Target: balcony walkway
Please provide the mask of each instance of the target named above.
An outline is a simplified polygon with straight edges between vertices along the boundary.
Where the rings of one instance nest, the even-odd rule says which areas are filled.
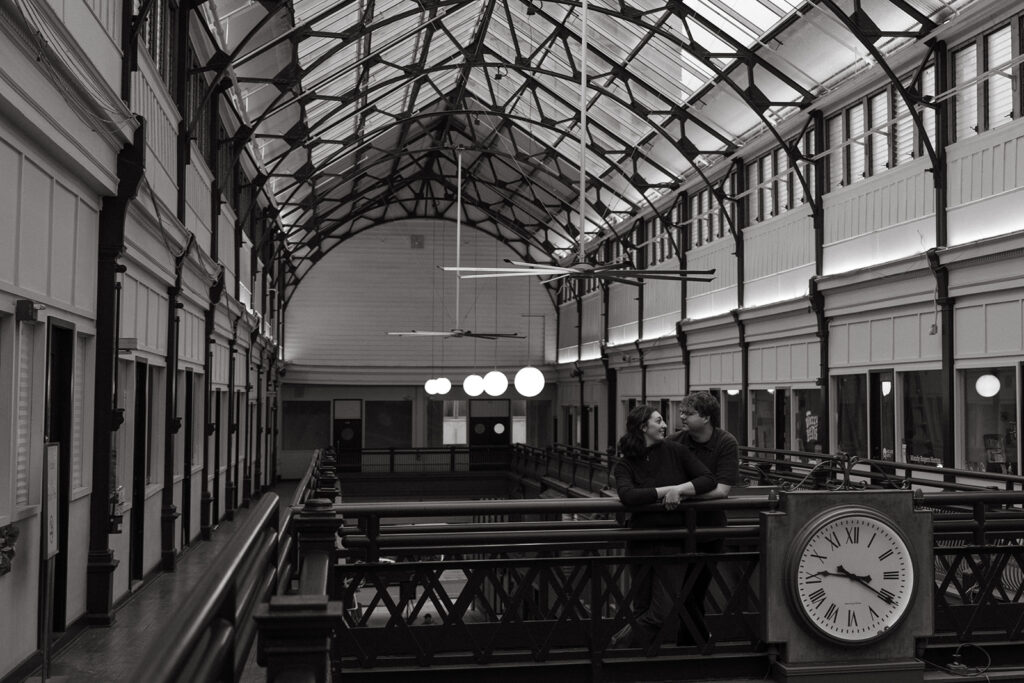
[[[208,541],[198,540],[179,557],[174,572],[159,572],[116,608],[114,623],[110,626],[87,626],[53,656],[48,678],[83,683],[99,683],[126,682],[153,640],[161,635],[169,615],[186,600],[206,572],[218,562],[221,552],[247,518],[251,508],[243,507],[235,510],[234,521],[223,520]],[[266,680],[266,671],[256,665],[254,646],[242,679],[244,683],[261,683]],[[283,501],[290,500],[298,482],[285,480],[272,489]],[[289,510],[286,505],[281,505],[280,512],[282,520]],[[41,672],[37,669],[29,680],[39,680]]]

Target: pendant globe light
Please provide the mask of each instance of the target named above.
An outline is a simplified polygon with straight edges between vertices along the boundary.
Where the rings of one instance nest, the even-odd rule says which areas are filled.
[[[433,395],[437,393],[436,386],[436,379],[432,378],[427,380],[424,384],[424,389],[428,395]]]
[[[440,377],[433,380],[435,384],[434,383],[435,394],[442,395],[448,394],[452,386],[451,381],[446,377]]]
[[[478,397],[484,390],[484,378],[478,374],[471,374],[466,377],[463,382],[463,389],[465,393],[471,397]]]
[[[532,366],[527,366],[520,369],[516,374],[514,378],[514,385],[517,391],[524,397],[533,397],[539,394],[543,390],[545,383],[545,379],[542,372],[538,369]]]
[[[492,370],[483,377],[483,386],[484,392],[493,397],[501,396],[507,390],[509,382],[505,374],[497,370]]]

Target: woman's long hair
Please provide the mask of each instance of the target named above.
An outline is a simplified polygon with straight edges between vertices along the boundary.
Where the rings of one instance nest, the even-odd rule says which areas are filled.
[[[628,414],[626,420],[626,433],[619,439],[618,446],[619,453],[624,457],[639,457],[647,447],[644,431],[651,416],[657,410],[648,404],[641,404],[633,408]]]

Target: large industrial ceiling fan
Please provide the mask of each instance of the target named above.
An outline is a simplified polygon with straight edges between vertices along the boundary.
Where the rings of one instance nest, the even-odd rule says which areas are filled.
[[[411,336],[456,338],[467,337],[493,340],[500,339],[524,339],[525,337],[517,333],[489,332],[476,332],[460,328],[456,328],[448,331],[426,331],[414,330],[403,332],[388,332],[388,336]],[[456,266],[454,270],[458,271],[461,259],[462,163],[462,151],[461,147],[456,150],[457,158],[456,220]],[[456,278],[455,301],[455,324],[459,325],[460,301],[460,278]],[[443,270],[452,270],[450,267]]]
[[[587,97],[586,93],[588,44],[587,40],[588,0],[582,0],[581,7],[580,102],[579,220],[576,264],[565,266],[505,260],[511,265],[504,267],[463,267],[458,264],[453,267],[443,267],[443,270],[457,272],[460,279],[532,276],[548,276],[546,283],[563,278],[576,279],[589,278],[638,286],[645,280],[664,280],[709,282],[714,279],[715,269],[703,270],[641,270],[627,262],[600,264],[587,263],[585,254],[586,190]]]

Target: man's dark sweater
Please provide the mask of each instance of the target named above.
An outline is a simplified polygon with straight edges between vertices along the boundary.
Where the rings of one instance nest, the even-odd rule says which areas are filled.
[[[673,442],[661,441],[647,448],[637,456],[623,458],[615,465],[614,474],[617,491],[621,502],[629,507],[653,504],[658,501],[656,488],[689,482],[693,484],[696,496],[716,488],[716,480],[707,467],[694,455],[681,445]],[[640,512],[633,513],[630,524],[630,528],[680,527],[685,526],[685,514],[683,510]]]

